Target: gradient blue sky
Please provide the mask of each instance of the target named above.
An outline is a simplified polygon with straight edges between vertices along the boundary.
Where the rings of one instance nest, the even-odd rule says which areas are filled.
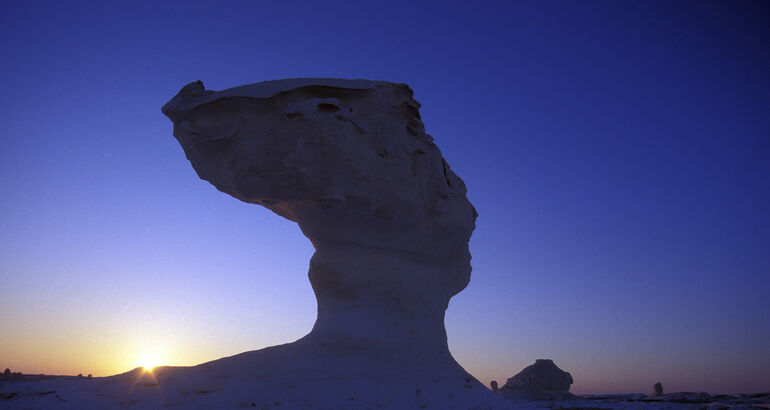
[[[669,391],[749,392],[770,390],[770,14],[768,2],[539,1],[525,2],[178,2],[0,2],[0,7],[0,80],[0,366],[28,372],[113,374],[133,368],[147,355],[165,364],[188,365],[296,339],[309,331],[315,318],[315,300],[305,274],[312,248],[295,225],[257,206],[241,203],[198,179],[172,135],[172,126],[159,110],[184,84],[200,79],[213,90],[269,79],[311,76],[378,79],[409,83],[422,105],[423,120],[454,170],[464,179],[480,216],[471,243],[474,270],[470,286],[452,300],[446,319],[450,348],[460,363],[483,382],[504,380],[539,358],[550,358],[574,376],[573,392],[648,392],[657,380]]]

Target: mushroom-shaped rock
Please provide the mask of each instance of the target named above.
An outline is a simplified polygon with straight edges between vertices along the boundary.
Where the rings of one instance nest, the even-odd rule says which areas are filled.
[[[521,400],[562,400],[576,398],[573,394],[569,393],[570,386],[573,382],[572,376],[555,365],[553,361],[549,359],[538,359],[534,364],[527,367],[513,377],[509,378],[505,384],[499,389],[499,393],[503,394],[506,398]]]
[[[311,386],[329,396],[355,390],[355,397],[340,396],[351,407],[381,405],[395,408],[450,400],[457,407],[494,404],[498,398],[466,372],[450,355],[443,318],[450,298],[468,286],[471,269],[468,242],[475,225],[476,212],[467,198],[464,182],[453,172],[424,128],[412,91],[407,85],[380,81],[303,78],[262,82],[216,92],[205,89],[201,81],[189,84],[161,109],[174,122],[174,134],[199,177],[241,201],[258,204],[298,224],[315,249],[308,275],[318,302],[317,320],[311,332],[296,342],[226,358],[198,366],[213,372],[226,368],[230,373],[267,374],[280,385]],[[329,407],[346,407],[333,401]]]

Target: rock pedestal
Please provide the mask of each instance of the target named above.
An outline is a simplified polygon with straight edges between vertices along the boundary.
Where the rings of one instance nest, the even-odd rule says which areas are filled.
[[[468,285],[471,270],[468,244],[477,214],[467,198],[464,182],[454,174],[422,124],[418,103],[407,85],[378,81],[309,78],[261,82],[217,92],[206,90],[201,82],[190,83],[161,109],[174,123],[174,134],[198,175],[219,190],[245,202],[261,205],[296,223],[315,248],[308,275],[318,302],[318,316],[311,333],[292,344],[246,353],[199,366],[203,369],[230,369],[247,375],[267,370],[279,378],[319,385],[329,393],[354,379],[359,392],[372,400],[388,400],[393,407],[417,405],[422,401],[446,400],[463,403],[494,401],[496,397],[462,369],[449,353],[443,317],[450,298]]]

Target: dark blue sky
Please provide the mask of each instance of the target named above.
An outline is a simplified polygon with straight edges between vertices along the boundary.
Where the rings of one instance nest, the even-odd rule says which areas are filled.
[[[450,346],[458,361],[482,381],[504,380],[538,358],[552,358],[575,377],[575,392],[647,391],[658,380],[669,390],[726,392],[767,390],[770,368],[770,73],[770,6],[765,2],[548,1],[544,2],[313,2],[121,3],[3,2],[0,6],[0,113],[0,324],[13,338],[0,344],[0,365],[28,372],[113,374],[127,369],[148,349],[170,364],[192,364],[301,337],[312,326],[316,305],[305,274],[312,249],[294,225],[259,207],[242,204],[197,179],[159,108],[186,83],[200,79],[212,90],[276,78],[311,76],[378,79],[409,83],[423,106],[423,120],[454,170],[468,185],[470,198],[480,214],[471,243],[474,271],[470,287],[453,299],[446,317]]]

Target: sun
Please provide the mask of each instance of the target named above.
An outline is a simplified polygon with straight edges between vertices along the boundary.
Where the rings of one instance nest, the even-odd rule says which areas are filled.
[[[146,371],[151,371],[160,364],[160,361],[158,355],[151,353],[147,353],[142,355],[138,362],[139,366],[143,368],[145,372]]]

